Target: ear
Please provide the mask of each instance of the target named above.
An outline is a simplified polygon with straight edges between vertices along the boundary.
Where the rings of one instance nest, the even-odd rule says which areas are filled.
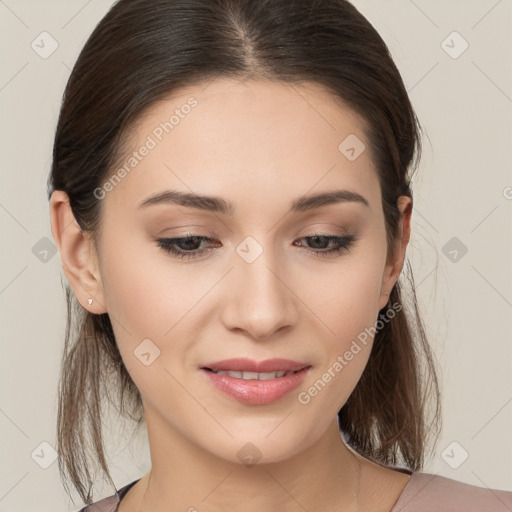
[[[50,200],[50,218],[52,235],[58,247],[65,274],[78,300],[83,307],[94,314],[100,314],[106,312],[103,290],[96,251],[92,241],[80,228],[75,219],[70,206],[68,196],[64,191],[56,190],[52,194]],[[88,304],[88,299],[93,299],[92,305]]]
[[[391,261],[387,262],[384,271],[381,292],[381,296],[379,300],[379,310],[385,307],[389,299],[389,295],[384,295],[384,291],[390,294],[393,287],[398,279],[403,267],[407,247],[410,237],[410,221],[412,213],[413,200],[407,196],[400,196],[397,202],[397,206],[401,214],[401,218],[399,228],[400,238],[397,242],[394,256]]]

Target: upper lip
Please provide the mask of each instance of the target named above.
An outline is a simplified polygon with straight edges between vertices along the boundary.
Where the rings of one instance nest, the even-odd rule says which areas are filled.
[[[299,362],[287,359],[277,358],[269,359],[261,361],[257,361],[246,358],[234,358],[206,364],[200,367],[218,371],[241,371],[261,373],[266,373],[280,371],[298,371],[306,367],[311,366],[307,363]]]

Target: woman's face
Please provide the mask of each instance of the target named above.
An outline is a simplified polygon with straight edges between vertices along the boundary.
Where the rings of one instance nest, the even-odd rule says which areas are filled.
[[[109,313],[122,358],[142,397],[149,433],[156,439],[181,439],[223,459],[241,463],[246,450],[265,463],[283,460],[316,442],[332,423],[359,380],[371,351],[373,328],[401,269],[403,252],[396,261],[386,262],[386,236],[379,183],[360,118],[337,104],[317,86],[294,86],[276,83],[238,82],[223,79],[181,90],[180,95],[156,105],[138,122],[117,180],[97,191],[101,204],[103,222],[97,257],[97,286],[90,290],[95,306],[82,305],[95,313]],[[218,389],[210,380],[211,372],[202,368],[211,363],[234,358],[246,358],[257,361],[283,357],[309,366],[298,386],[279,398],[269,395],[259,402],[247,389],[248,381],[239,381],[237,398]],[[165,191],[218,198],[223,210],[212,200],[167,201],[143,202]],[[365,200],[306,201],[310,196],[344,190],[361,196]],[[168,246],[191,257],[181,258],[158,246],[158,239],[194,237]]]

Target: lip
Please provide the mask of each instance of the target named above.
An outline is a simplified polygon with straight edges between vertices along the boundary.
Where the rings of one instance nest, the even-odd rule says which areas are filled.
[[[261,361],[257,361],[246,358],[233,358],[201,365],[201,370],[206,368],[217,371],[242,371],[262,373],[266,373],[280,371],[294,371],[296,372],[306,367],[311,366],[310,363],[294,361],[289,359],[277,358],[269,359]]]
[[[267,380],[261,380],[253,379],[247,380],[233,377],[223,374],[218,374],[201,367],[201,371],[212,385],[217,389],[236,401],[249,405],[264,405],[272,403],[280,399],[301,385],[312,366],[307,366],[290,375]]]

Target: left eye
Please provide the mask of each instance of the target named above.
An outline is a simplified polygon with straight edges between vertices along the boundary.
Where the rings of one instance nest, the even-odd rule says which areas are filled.
[[[157,239],[158,246],[167,252],[179,258],[189,259],[198,257],[212,250],[213,249],[209,248],[198,250],[201,243],[207,241],[214,242],[212,238],[204,236],[188,236],[177,238],[165,238]],[[334,242],[335,246],[327,250],[325,247],[309,249],[307,250],[318,256],[324,257],[327,255],[340,254],[351,249],[357,237],[351,235],[334,235],[314,234],[314,235],[303,237],[298,240],[310,240],[314,245],[329,246],[329,243]]]

